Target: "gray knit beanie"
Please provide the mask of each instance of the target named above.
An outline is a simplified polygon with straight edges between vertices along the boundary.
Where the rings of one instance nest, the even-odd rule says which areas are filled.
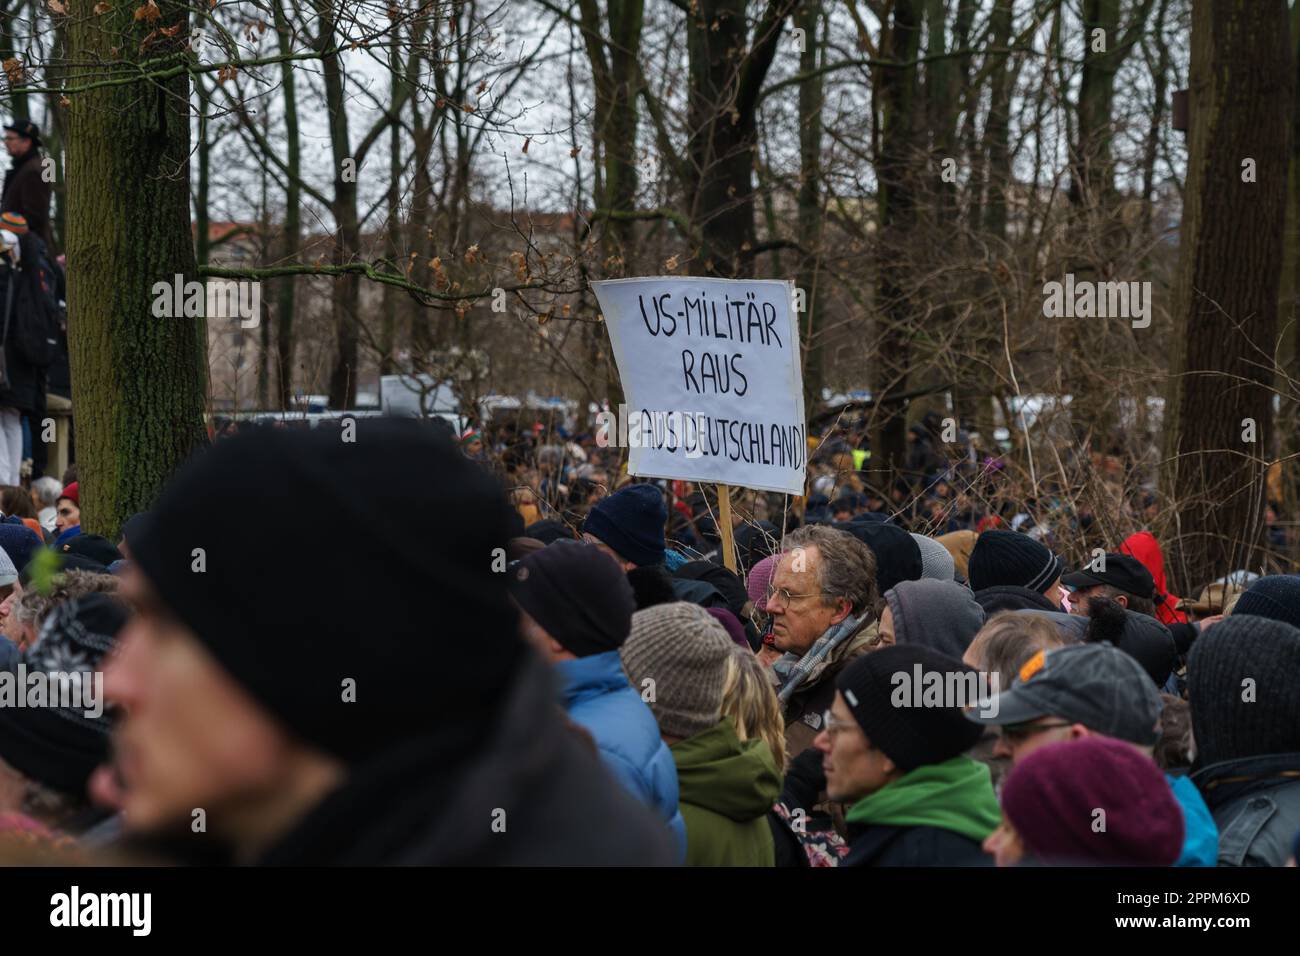
[[[735,648],[723,626],[702,607],[685,601],[652,606],[633,615],[631,633],[620,650],[622,663],[634,689],[645,697],[663,733],[687,739],[710,728],[720,722],[726,663]]]
[[[1192,646],[1188,662],[1188,690],[1199,766],[1258,755],[1300,751],[1300,629],[1276,620],[1235,613],[1204,632]]]
[[[924,645],[960,660],[985,621],[984,611],[969,589],[952,581],[941,581],[923,578],[919,580],[901,582],[884,595],[892,614],[895,642],[899,644],[909,643]]]
[[[944,546],[934,539],[917,533],[910,533],[920,551],[922,562],[922,578],[951,582],[955,580],[955,564],[952,554]]]

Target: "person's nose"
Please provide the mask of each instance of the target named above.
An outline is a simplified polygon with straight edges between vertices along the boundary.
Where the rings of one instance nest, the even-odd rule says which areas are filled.
[[[118,640],[114,651],[110,656],[104,668],[104,696],[107,701],[129,708],[138,697],[137,690],[139,686],[139,672],[142,661],[141,640],[129,621]]]
[[[997,851],[997,843],[1000,832],[1000,828],[995,830],[981,843],[981,848],[985,854],[995,856]]]
[[[994,757],[1001,757],[1010,759],[1014,755],[1005,737],[999,735],[995,743],[992,753]]]
[[[829,754],[831,749],[830,733],[826,730],[822,730],[814,739],[813,746],[825,754]]]

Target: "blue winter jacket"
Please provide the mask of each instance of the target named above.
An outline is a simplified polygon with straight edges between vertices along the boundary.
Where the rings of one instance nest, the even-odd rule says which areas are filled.
[[[570,718],[589,732],[595,740],[605,765],[625,789],[658,813],[671,830],[677,845],[679,862],[685,860],[686,844],[685,825],[679,810],[678,780],[673,756],[662,740],[656,720],[646,704],[632,687],[624,671],[617,650],[559,662],[555,668],[560,685],[563,704]]]
[[[1185,827],[1185,839],[1181,853],[1174,865],[1181,867],[1213,867],[1217,865],[1219,835],[1216,823],[1199,791],[1189,777],[1165,774],[1174,795],[1183,812]]]

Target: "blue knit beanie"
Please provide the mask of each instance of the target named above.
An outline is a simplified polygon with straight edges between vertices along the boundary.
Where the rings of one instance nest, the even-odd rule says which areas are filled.
[[[1300,575],[1270,575],[1258,579],[1237,599],[1232,615],[1249,615],[1267,618],[1300,627]]]
[[[20,572],[29,562],[37,550],[43,546],[40,536],[19,521],[12,523],[0,521],[0,546],[10,557]]]
[[[624,559],[640,566],[660,565],[664,559],[667,512],[663,497],[658,488],[651,484],[634,484],[602,499],[592,508],[585,521],[582,531],[593,535]]]

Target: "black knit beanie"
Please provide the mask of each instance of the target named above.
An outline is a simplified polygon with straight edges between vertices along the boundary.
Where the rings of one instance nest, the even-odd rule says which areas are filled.
[[[836,680],[836,685],[871,743],[880,749],[904,772],[926,765],[941,763],[963,753],[974,745],[984,733],[981,726],[965,718],[959,706],[913,706],[922,696],[923,686],[916,689],[915,696],[907,691],[917,682],[918,666],[922,685],[931,680],[926,674],[937,671],[945,688],[950,682],[943,676],[951,672],[975,674],[974,670],[959,660],[920,644],[898,644],[858,657],[842,670]]]
[[[522,609],[573,655],[583,657],[618,649],[627,638],[635,605],[633,590],[621,568],[610,556],[595,547],[572,541],[559,541],[528,555],[511,570],[511,594]]]
[[[1300,627],[1300,575],[1269,575],[1256,579],[1238,599],[1233,611],[1234,615],[1250,615],[1268,618]]]
[[[106,702],[99,697],[100,714],[87,717],[89,699],[84,692],[79,702],[70,696],[71,706],[56,706],[53,699],[44,707],[0,707],[0,758],[25,776],[47,787],[80,798],[85,796],[87,784],[95,768],[109,759],[109,738],[114,712],[102,710]],[[93,683],[95,673],[103,671],[103,658],[111,651],[129,612],[123,603],[103,593],[92,593],[54,607],[46,618],[36,640],[21,657],[29,682],[33,673],[79,675],[70,679]],[[102,677],[95,692],[102,691]]]
[[[302,738],[351,763],[362,760],[401,740],[431,733],[474,739],[494,713],[526,652],[500,563],[510,532],[510,508],[498,483],[456,450],[444,433],[417,420],[359,419],[349,442],[339,430],[256,430],[219,441],[184,467],[165,490],[131,545],[136,562],[163,602],[252,696]],[[291,504],[295,519],[282,547],[271,547],[253,516],[282,513]]]
[[[1192,646],[1188,663],[1188,694],[1191,706],[1198,767],[1258,755],[1300,751],[1300,630],[1284,622],[1234,613],[1204,632]]]
[[[988,530],[979,535],[972,550],[968,564],[968,579],[974,592],[1000,585],[1015,585],[1041,593],[1061,575],[1064,569],[1064,562],[1040,542],[1022,533],[1003,530]]]
[[[835,529],[845,531],[859,539],[871,549],[876,559],[878,593],[882,595],[902,581],[920,579],[923,569],[920,548],[908,532],[899,526],[859,516],[856,520],[832,524]]]

